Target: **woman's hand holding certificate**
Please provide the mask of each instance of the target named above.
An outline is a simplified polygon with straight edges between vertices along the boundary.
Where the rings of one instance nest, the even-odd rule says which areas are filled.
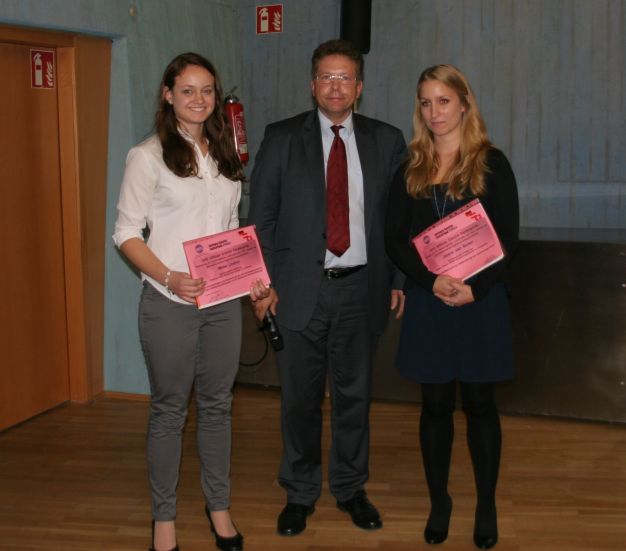
[[[269,277],[263,258],[254,226],[247,226],[184,242],[183,246],[192,277],[204,280],[204,290],[196,299],[199,308],[204,308],[218,304],[249,294],[253,290],[256,300],[268,294],[266,290],[270,283]]]
[[[412,241],[424,264],[429,271],[436,274],[446,274],[462,282],[503,258],[504,253],[497,235],[487,214],[479,200],[475,199],[437,222],[416,236]]]

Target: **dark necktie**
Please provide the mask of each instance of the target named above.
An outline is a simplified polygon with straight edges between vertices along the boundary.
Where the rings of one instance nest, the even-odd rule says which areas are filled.
[[[331,127],[335,135],[330,151],[327,167],[326,213],[327,219],[327,249],[336,256],[340,256],[350,247],[349,222],[349,206],[347,161],[345,145],[339,134],[339,130],[344,127],[335,125]]]

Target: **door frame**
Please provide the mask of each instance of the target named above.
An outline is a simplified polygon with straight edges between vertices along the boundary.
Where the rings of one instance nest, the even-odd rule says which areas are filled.
[[[2,24],[0,28],[0,42],[54,48],[56,52],[58,97],[61,199],[63,234],[69,387],[70,401],[87,402],[103,391],[104,256],[106,208],[106,189],[111,41],[105,38],[30,28],[9,26]]]

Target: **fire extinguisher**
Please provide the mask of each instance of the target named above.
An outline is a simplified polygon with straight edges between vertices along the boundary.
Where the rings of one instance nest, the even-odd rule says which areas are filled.
[[[241,161],[245,165],[249,159],[246,130],[243,110],[243,106],[237,97],[233,93],[236,87],[229,92],[224,101],[224,107],[233,131],[235,145]]]

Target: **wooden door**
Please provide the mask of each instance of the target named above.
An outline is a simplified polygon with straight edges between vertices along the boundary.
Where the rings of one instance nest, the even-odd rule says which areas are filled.
[[[30,47],[16,44],[0,43],[0,73],[3,77],[0,89],[0,256],[2,268],[0,272],[2,312],[0,323],[0,430],[27,419],[69,399],[68,349],[59,153],[59,132],[57,87],[50,89],[31,89],[30,60]]]

